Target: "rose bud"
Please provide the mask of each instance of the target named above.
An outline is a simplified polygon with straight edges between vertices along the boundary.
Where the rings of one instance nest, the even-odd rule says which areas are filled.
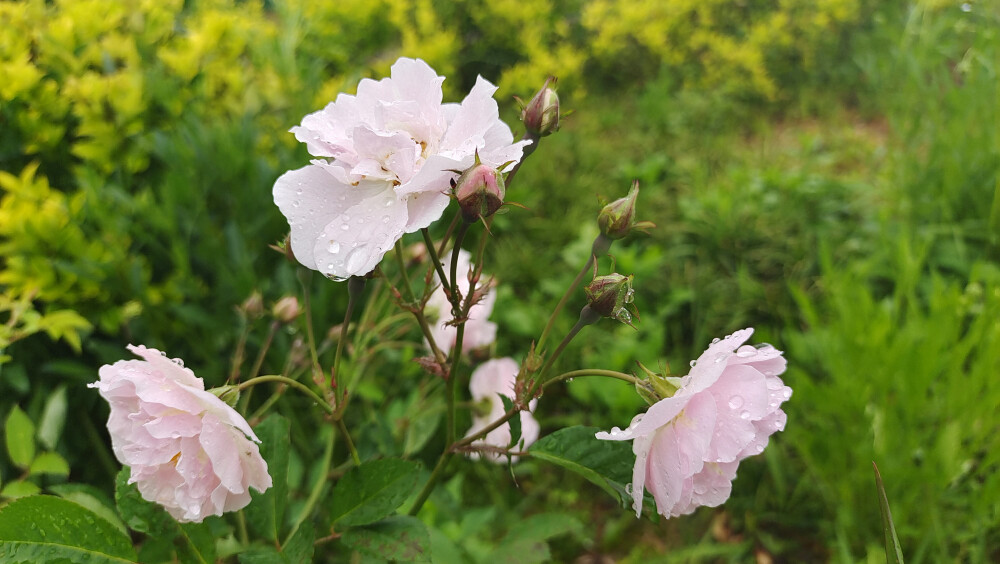
[[[289,323],[299,316],[301,312],[301,308],[296,297],[292,296],[286,296],[275,303],[272,309],[272,315],[278,320],[283,323]]]
[[[633,228],[642,230],[656,226],[649,221],[635,222],[635,205],[639,190],[638,181],[634,181],[628,195],[604,206],[598,216],[598,222],[601,233],[610,239],[615,240],[621,239],[630,233]]]
[[[455,184],[454,193],[462,212],[463,219],[467,222],[471,223],[490,216],[498,210],[503,204],[505,195],[505,184],[502,174],[497,169],[478,162],[470,168],[463,172]]]
[[[638,319],[638,313],[633,303],[632,275],[627,277],[616,273],[595,277],[584,289],[588,304],[593,311],[604,317],[612,318],[634,327],[631,322],[633,314]]]
[[[543,86],[523,108],[521,116],[522,121],[527,131],[536,137],[543,137],[555,132],[559,129],[560,121],[559,98],[553,88],[549,87],[550,82],[554,85],[556,81],[556,77],[549,77]]]

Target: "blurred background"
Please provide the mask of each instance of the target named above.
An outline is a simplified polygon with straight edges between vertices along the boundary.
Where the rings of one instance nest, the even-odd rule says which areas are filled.
[[[126,357],[125,343],[142,343],[181,358],[212,386],[225,382],[240,342],[251,359],[267,337],[270,320],[242,315],[238,306],[258,290],[267,306],[300,290],[295,267],[270,248],[289,228],[270,198],[274,179],[310,158],[287,130],[365,77],[383,77],[398,56],[421,57],[445,77],[445,101],[459,101],[480,74],[497,84],[502,116],[519,135],[515,95],[527,100],[550,73],[557,76],[563,110],[575,110],[525,165],[507,198],[527,206],[497,218],[487,268],[499,281],[497,354],[521,357],[585,259],[597,230],[598,197],[620,198],[634,178],[641,183],[639,216],[659,226],[648,236],[632,237],[611,249],[619,272],[635,275],[639,331],[607,321],[585,330],[558,364],[632,371],[637,361],[682,375],[711,339],[745,326],[757,327],[756,338],[788,352],[788,424],[763,455],[743,462],[729,503],[672,521],[639,521],[591,483],[530,458],[509,469],[468,461],[424,511],[440,561],[492,561],[505,532],[526,515],[560,511],[562,527],[543,553],[508,554],[510,561],[645,562],[884,562],[871,461],[880,467],[908,562],[1000,562],[1000,54],[1000,4],[991,1],[815,0],[342,0],[334,3],[299,0],[0,0],[0,418],[28,416],[39,452],[52,452],[66,467],[25,477],[9,449],[0,452],[0,499],[77,483],[98,497],[109,493],[116,468],[103,427],[108,409],[85,384],[96,379],[98,366]],[[418,345],[380,353],[348,419],[369,456],[394,449],[432,464],[440,442],[412,440],[412,414],[421,396]],[[628,385],[581,378],[543,397],[538,411],[544,434],[568,425],[624,426],[643,404]],[[309,285],[317,331],[322,336],[343,318],[347,288],[318,277]],[[301,498],[319,445],[284,403],[294,422],[292,489]],[[279,373],[303,331],[301,323],[279,329],[261,373]],[[555,333],[566,332],[576,317],[567,313]]]

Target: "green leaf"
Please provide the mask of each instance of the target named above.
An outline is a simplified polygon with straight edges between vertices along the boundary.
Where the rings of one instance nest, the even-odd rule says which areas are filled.
[[[161,533],[175,529],[175,520],[160,506],[142,498],[135,484],[129,484],[130,470],[127,466],[118,472],[116,480],[115,500],[119,511],[125,523],[130,529],[143,533]]]
[[[40,442],[49,450],[54,450],[62,433],[65,421],[67,409],[66,385],[60,385],[49,396],[43,411],[37,434]]]
[[[387,560],[414,562],[431,562],[430,539],[426,526],[419,519],[409,516],[393,516],[377,523],[362,527],[353,528],[346,531],[340,539],[344,546],[370,556]]]
[[[876,464],[873,461],[873,466],[878,494],[884,534],[885,550],[888,564],[903,564],[904,560],[899,542],[894,526],[888,501],[880,474]]]
[[[419,464],[399,459],[383,459],[364,463],[348,471],[335,486],[332,493],[331,520],[341,526],[354,526],[372,523],[390,514],[404,502],[417,484]]]
[[[46,452],[38,455],[31,463],[29,470],[29,475],[46,474],[65,476],[69,475],[69,467],[65,459],[57,453],[53,452]]]
[[[512,417],[508,422],[510,429],[511,440],[507,446],[512,448],[521,440],[521,420],[520,413]],[[513,403],[511,399],[502,394],[498,394],[503,404],[505,412],[513,409]]]
[[[71,501],[52,496],[33,496],[13,501],[0,510],[0,562],[49,562],[56,561],[85,562],[92,564],[131,562],[137,558],[129,538],[111,524],[92,512]]]
[[[14,405],[5,422],[5,436],[8,453],[12,462],[20,468],[27,469],[35,455],[35,427],[31,420],[18,406]]]
[[[443,402],[427,401],[419,404],[421,409],[410,416],[403,452],[407,455],[419,452],[433,436],[439,426],[443,413]]]
[[[574,426],[562,429],[540,439],[529,450],[533,457],[561,466],[579,474],[600,487],[621,502],[624,508],[632,503],[632,499],[625,489],[625,484],[630,483],[635,458],[629,442],[623,441],[604,441],[596,439],[594,435],[599,429],[591,427]]]
[[[41,491],[39,487],[32,482],[25,480],[15,480],[6,484],[0,492],[0,497],[11,498],[19,498],[34,495]]]
[[[243,564],[296,564],[304,562],[313,562],[315,531],[311,524],[303,523],[281,549],[270,546],[256,547],[239,554],[239,561]]]
[[[47,488],[52,492],[63,498],[76,503],[93,512],[106,520],[127,535],[128,529],[117,513],[114,503],[100,490],[96,487],[84,484],[57,484]]]
[[[261,442],[260,451],[268,466],[268,471],[272,479],[272,487],[262,493],[251,490],[252,501],[244,511],[248,522],[253,531],[270,541],[277,542],[280,538],[280,532],[288,496],[288,485],[287,481],[290,443],[289,434],[290,422],[279,414],[272,414],[254,429]]]
[[[573,533],[578,537],[582,536],[583,524],[573,516],[565,513],[542,513],[520,520],[513,525],[487,561],[501,563],[508,562],[512,564],[544,562],[549,560],[550,554],[546,541],[551,538],[568,533]]]

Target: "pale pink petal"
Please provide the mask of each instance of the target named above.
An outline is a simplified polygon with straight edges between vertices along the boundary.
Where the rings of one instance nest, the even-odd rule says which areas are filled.
[[[673,515],[674,507],[679,504],[684,491],[684,483],[687,475],[683,470],[685,463],[679,448],[677,432],[674,426],[669,425],[653,434],[653,442],[647,462],[646,487],[653,495],[659,513],[668,516]]]
[[[417,101],[422,110],[429,113],[439,108],[442,102],[442,85],[445,78],[438,75],[425,61],[418,59],[400,58],[391,66],[391,77],[397,87],[400,99]]]
[[[610,432],[597,432],[596,437],[603,440],[630,440],[636,437],[649,434],[666,425],[676,417],[685,407],[692,396],[678,392],[674,396],[662,399],[651,407],[641,417],[637,416],[626,430],[615,428]]]
[[[638,436],[634,439],[632,447],[636,458],[633,470],[633,477],[631,485],[631,494],[633,498],[633,508],[638,518],[641,514],[647,476],[647,467],[655,434],[651,434]]]
[[[378,192],[381,187],[371,186],[352,186],[338,181],[326,167],[313,164],[297,170],[290,171],[279,177],[274,186],[273,195],[276,204],[289,221],[291,228],[291,247],[296,259],[305,266],[314,270],[318,269],[315,251],[317,239],[331,221],[346,210]]]
[[[736,476],[738,462],[724,463],[714,463],[707,463],[702,471],[693,477],[693,497],[691,501],[691,507],[684,513],[689,513],[699,506],[716,507],[726,501],[730,497],[732,486],[732,481]]]
[[[177,359],[171,361],[157,351],[143,347],[129,347],[146,361],[123,361],[99,369],[100,380],[93,384],[110,403],[108,427],[116,457],[131,468],[129,482],[135,483],[144,498],[162,505],[172,516],[181,521],[200,521],[209,515],[221,515],[223,511],[243,507],[250,499],[246,491],[249,485],[262,491],[271,485],[266,466],[254,442],[257,438],[244,419],[234,410],[204,388],[204,384]]]
[[[493,95],[498,88],[480,76],[473,88],[462,102],[441,143],[441,150],[462,155],[472,155],[477,148],[485,146],[485,137],[487,133],[494,124],[499,114],[498,107]]]
[[[328,277],[340,279],[367,274],[377,266],[386,252],[392,248],[401,233],[407,217],[406,207],[391,190],[384,190],[375,193],[332,218],[314,240],[313,256],[316,262],[316,269]]]

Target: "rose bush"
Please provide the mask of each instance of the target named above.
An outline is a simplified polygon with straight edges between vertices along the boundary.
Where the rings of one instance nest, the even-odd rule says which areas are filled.
[[[244,418],[220,399],[204,389],[204,382],[177,359],[171,360],[155,349],[129,345],[128,349],[144,360],[122,360],[100,368],[98,381],[90,384],[109,402],[111,410],[107,425],[116,458],[131,469],[129,483],[136,483],[144,499],[161,504],[176,520],[200,522],[207,516],[240,509],[250,502],[250,486],[261,492],[272,486],[271,476],[255,442],[260,442]]]
[[[442,78],[422,60],[401,58],[392,67],[390,79],[360,81],[356,95],[341,94],[324,109],[306,116],[292,131],[317,159],[304,168],[287,172],[276,180],[273,191],[274,201],[291,224],[290,246],[298,262],[336,280],[369,273],[402,235],[424,228],[439,218],[449,203],[448,191],[455,172],[472,166],[477,151],[482,162],[494,167],[520,160],[525,141],[514,142],[510,128],[499,119],[498,105],[492,96],[497,88],[481,77],[461,104],[442,104]]]
[[[786,362],[781,352],[769,345],[757,347],[743,344],[754,331],[748,327],[722,339],[716,339],[692,365],[690,373],[685,377],[668,379],[678,388],[674,394],[657,402],[644,414],[637,415],[627,429],[597,433],[597,438],[607,440],[633,440],[633,450],[636,456],[632,486],[633,506],[638,516],[641,512],[644,488],[651,492],[661,515],[672,517],[691,513],[699,506],[717,506],[727,499],[741,459],[763,452],[772,433],[785,429],[786,415],[779,406],[791,396],[791,391],[778,376],[785,371]]]

